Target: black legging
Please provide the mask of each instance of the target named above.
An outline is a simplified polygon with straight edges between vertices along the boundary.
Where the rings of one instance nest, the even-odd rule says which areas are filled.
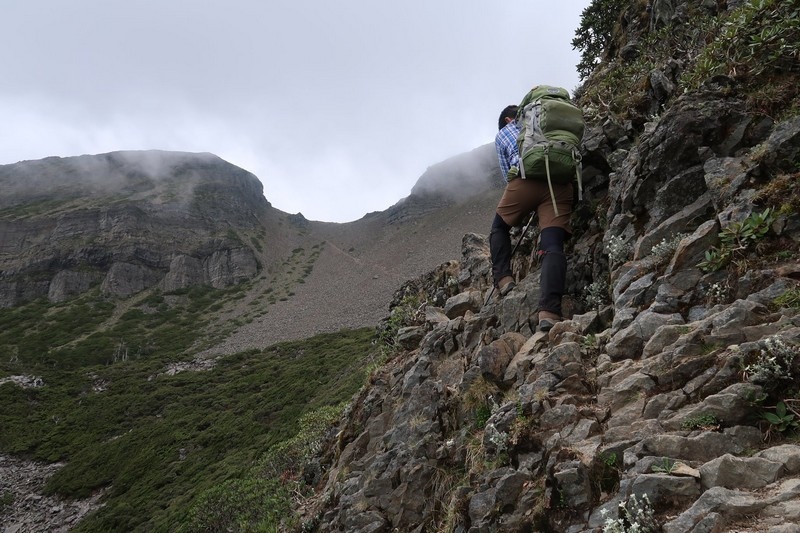
[[[555,227],[550,227],[542,229],[540,239],[540,249],[543,256],[541,264],[540,293],[538,305],[540,311],[548,311],[561,316],[561,300],[564,292],[566,279],[566,257],[564,253],[564,242],[569,234],[563,228]]]
[[[563,252],[564,248],[564,243],[569,234],[564,228],[554,227],[549,227],[542,230],[540,236],[540,249],[543,256],[541,267],[539,310],[546,311],[561,315],[561,299],[564,291],[566,278],[566,258]],[[510,227],[499,215],[495,214],[489,238],[493,278],[495,285],[504,277],[513,275],[511,267],[511,259],[512,249],[510,235]]]
[[[511,226],[505,223],[499,215],[495,214],[489,238],[490,250],[492,264],[493,280],[496,287],[500,280],[507,276],[512,276],[511,263],[512,245],[511,247],[510,232]]]

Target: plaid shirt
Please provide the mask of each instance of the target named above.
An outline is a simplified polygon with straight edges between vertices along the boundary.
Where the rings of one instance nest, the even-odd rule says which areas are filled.
[[[519,165],[519,155],[517,143],[517,137],[521,130],[515,121],[509,123],[498,132],[495,139],[495,144],[503,177],[508,181],[508,174],[511,167]]]

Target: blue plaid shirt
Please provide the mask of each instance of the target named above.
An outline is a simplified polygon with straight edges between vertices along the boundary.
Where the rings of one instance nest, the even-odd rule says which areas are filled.
[[[498,132],[495,139],[495,144],[503,177],[508,181],[508,174],[511,167],[519,165],[519,155],[517,143],[517,137],[521,131],[518,125],[515,121],[509,123]]]

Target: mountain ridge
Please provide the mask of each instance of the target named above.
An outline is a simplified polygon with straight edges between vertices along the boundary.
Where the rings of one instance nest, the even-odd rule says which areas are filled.
[[[271,322],[248,327],[231,341],[233,346],[259,347],[347,327],[374,325],[386,313],[386,302],[401,283],[458,254],[458,234],[482,229],[487,223],[497,191],[490,186],[497,175],[494,153],[483,148],[435,165],[421,177],[410,194],[385,211],[372,213],[348,224],[312,221],[274,209],[263,195],[263,184],[253,175],[210,154],[151,151],[131,151],[70,158],[50,158],[0,167],[0,182],[7,191],[0,226],[0,306],[11,307],[41,296],[60,303],[99,284],[104,295],[126,298],[151,289],[168,293],[202,284],[223,288],[247,281],[259,286],[252,291],[265,291],[282,276],[280,264],[292,261],[293,250],[321,247],[316,255],[327,274],[317,272],[312,261],[304,279],[287,282],[294,287],[274,303]],[[348,286],[360,286],[358,299]],[[249,296],[246,300],[258,306],[258,298]],[[312,310],[317,308],[322,318],[315,320]],[[291,316],[312,317],[297,322]],[[426,235],[414,243],[413,234]],[[455,179],[459,187],[448,186]]]

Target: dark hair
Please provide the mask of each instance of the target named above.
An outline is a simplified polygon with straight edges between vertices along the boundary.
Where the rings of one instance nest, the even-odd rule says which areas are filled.
[[[505,118],[516,118],[518,107],[517,105],[509,105],[503,109],[500,115],[498,125],[498,130],[500,130],[506,125]]]

